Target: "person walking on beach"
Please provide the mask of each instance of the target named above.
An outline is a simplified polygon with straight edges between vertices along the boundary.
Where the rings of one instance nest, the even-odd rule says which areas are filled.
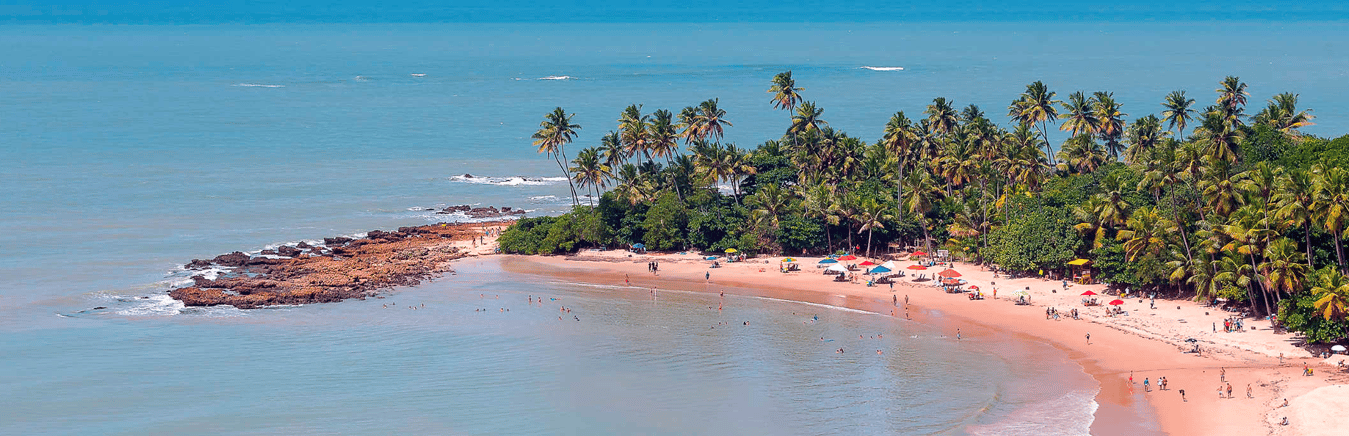
[[[959,329],[957,329],[957,332],[956,337],[958,341],[961,339],[961,330]]]
[[[906,308],[909,304],[909,297],[906,293],[905,303],[906,301]]]
[[[1182,397],[1182,401],[1184,402],[1186,401],[1185,397],[1185,393],[1184,389],[1183,389],[1178,390],[1178,391]]]
[[[710,281],[710,272],[705,272],[705,281]]]
[[[1085,335],[1086,339],[1086,342],[1089,346],[1090,344],[1090,333],[1088,333]]]
[[[1225,367],[1220,367],[1220,382],[1226,382],[1225,380],[1225,376],[1226,370],[1225,372]]]
[[[1253,398],[1253,390],[1251,384],[1248,384],[1246,388],[1246,392],[1247,398]]]
[[[1150,391],[1150,379],[1145,377],[1145,379],[1143,383],[1145,389],[1145,393]]]
[[[1226,386],[1226,390],[1227,398],[1232,398],[1232,387],[1229,382]]]
[[[892,297],[893,304],[895,307],[899,307],[897,305],[897,295],[893,296]]]

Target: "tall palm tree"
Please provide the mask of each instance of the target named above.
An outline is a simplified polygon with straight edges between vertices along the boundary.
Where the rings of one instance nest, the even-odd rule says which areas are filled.
[[[1021,94],[1020,98],[1009,107],[1009,115],[1019,122],[1034,125],[1038,125],[1041,135],[1045,140],[1046,154],[1052,156],[1053,152],[1049,147],[1046,124],[1057,120],[1058,116],[1056,105],[1063,102],[1054,99],[1056,93],[1049,90],[1043,82],[1037,81],[1026,86],[1026,91]]]
[[[1133,163],[1139,163],[1144,159],[1149,159],[1158,145],[1170,133],[1162,129],[1161,120],[1152,114],[1134,121],[1129,127],[1126,135],[1130,146],[1126,151],[1126,159]]]
[[[1096,112],[1096,108],[1082,91],[1071,93],[1068,102],[1061,102],[1064,111],[1058,117],[1065,120],[1059,128],[1063,131],[1068,131],[1074,137],[1084,134],[1094,134],[1099,130],[1100,121]]]
[[[1113,93],[1097,91],[1091,100],[1093,109],[1098,121],[1095,133],[1102,139],[1110,158],[1114,159],[1118,156],[1121,145],[1119,139],[1124,134],[1125,124],[1124,118],[1128,115],[1120,110],[1123,104],[1119,104],[1113,97]]]
[[[792,72],[789,70],[773,76],[772,85],[767,92],[774,94],[772,102],[775,108],[782,110],[792,110],[801,99],[799,92],[805,89],[797,87],[792,76]]]
[[[594,199],[599,197],[601,190],[606,186],[606,182],[612,175],[609,167],[602,163],[599,150],[595,148],[587,148],[580,151],[572,162],[573,166],[570,169],[573,174],[572,178],[582,189],[593,188],[595,195],[591,196],[590,203],[594,207]]]
[[[641,113],[641,105],[634,104],[629,106],[622,111],[618,120],[619,135],[628,155],[638,157],[639,161],[644,158],[649,158],[649,151],[648,144],[650,136],[648,116]]]
[[[1317,311],[1325,320],[1344,320],[1349,314],[1349,279],[1339,272],[1332,270],[1323,270],[1319,275],[1319,279],[1311,291],[1317,299],[1314,304]]]
[[[902,205],[903,193],[903,181],[906,168],[910,163],[910,159],[915,154],[915,150],[912,146],[919,138],[913,127],[912,122],[905,115],[901,110],[891,117],[887,123],[883,134],[882,143],[892,155],[897,156],[897,169],[896,184],[897,194],[896,198],[898,219],[903,220],[903,209]]]
[[[1307,270],[1296,243],[1286,238],[1278,238],[1269,244],[1264,251],[1265,261],[1259,267],[1275,293],[1275,301],[1281,300],[1283,295],[1290,295],[1303,288]]]
[[[752,213],[760,216],[775,229],[779,227],[781,217],[793,211],[795,204],[792,200],[790,192],[781,188],[777,183],[769,183],[759,187],[755,193],[747,198],[746,203],[753,208]]]
[[[706,135],[700,128],[698,117],[699,113],[698,108],[691,106],[686,106],[681,111],[678,116],[679,121],[677,126],[680,130],[679,136],[684,139],[686,144],[691,144],[695,142],[704,140]]]
[[[872,198],[868,198],[862,202],[859,212],[859,221],[861,225],[859,229],[858,234],[865,230],[868,234],[866,256],[872,257],[872,238],[874,229],[880,228],[884,228],[883,221],[892,218],[887,212],[887,208],[883,205]]]
[[[1140,255],[1144,255],[1159,258],[1163,255],[1168,246],[1167,229],[1172,226],[1154,209],[1145,207],[1133,212],[1125,224],[1126,228],[1118,231],[1115,239],[1125,241],[1123,245],[1127,258],[1130,262],[1137,261]]]
[[[1200,140],[1205,146],[1205,154],[1212,159],[1224,161],[1230,163],[1236,163],[1239,158],[1236,152],[1236,145],[1243,136],[1242,132],[1236,129],[1234,124],[1230,123],[1222,111],[1214,108],[1210,108],[1203,113],[1202,125],[1196,129],[1196,135],[1200,136]]]
[[[816,107],[815,102],[809,101],[800,103],[796,109],[796,113],[793,117],[788,133],[795,136],[818,130],[823,127],[829,124],[820,118],[824,110]]]
[[[1220,95],[1216,101],[1219,110],[1225,120],[1234,126],[1238,126],[1242,125],[1242,117],[1249,93],[1246,90],[1248,86],[1237,77],[1233,76],[1227,76],[1220,83],[1220,87],[1214,91]]]
[[[710,137],[719,142],[724,133],[724,127],[729,127],[734,125],[725,119],[726,111],[718,107],[719,99],[710,99],[701,103],[698,108],[697,123],[704,132],[704,137]]]
[[[1349,170],[1338,167],[1326,168],[1318,164],[1313,167],[1313,173],[1317,176],[1315,182],[1315,194],[1312,207],[1316,219],[1322,228],[1333,235],[1338,263],[1341,273],[1345,272],[1346,265],[1344,257],[1342,242],[1344,230],[1349,223]]]
[[[1316,117],[1309,114],[1311,109],[1297,110],[1298,94],[1288,93],[1283,93],[1274,96],[1269,102],[1268,106],[1256,115],[1255,120],[1256,124],[1265,124],[1290,136],[1301,136],[1295,129],[1316,124],[1310,121]]]
[[[616,175],[618,183],[616,191],[620,199],[625,200],[631,205],[649,201],[654,198],[656,192],[655,188],[648,179],[640,174],[636,166],[629,163],[624,163],[619,169]]]
[[[943,194],[942,190],[938,187],[931,177],[929,172],[920,170],[912,173],[904,180],[907,192],[904,203],[907,210],[917,218],[924,232],[925,247],[928,253],[932,248],[929,228],[930,224],[927,219],[927,214],[933,210]]]
[[[1184,140],[1183,133],[1188,123],[1193,117],[1195,111],[1191,108],[1195,102],[1195,99],[1187,98],[1184,90],[1178,90],[1170,93],[1162,104],[1164,108],[1162,119],[1168,123],[1170,129],[1175,129],[1176,135],[1179,139]]]
[[[927,118],[933,130],[942,135],[948,135],[956,130],[959,120],[959,116],[954,108],[952,102],[943,97],[939,97],[934,99],[932,104],[927,106],[925,112],[928,116]]]
[[[572,124],[571,120],[574,114],[567,114],[560,106],[551,112],[545,115],[545,119],[540,123],[541,129],[532,135],[533,144],[538,147],[538,153],[546,153],[555,160],[568,182],[572,196],[574,206],[579,204],[575,186],[566,167],[562,163],[566,158],[564,147],[575,139],[576,131],[582,127],[576,124]]]
[[[628,157],[627,151],[624,147],[620,136],[617,132],[612,131],[601,137],[600,152],[603,163],[612,169],[616,169],[620,167]]]
[[[1313,183],[1313,179],[1307,171],[1297,170],[1291,170],[1280,181],[1280,187],[1276,190],[1275,198],[1278,208],[1274,216],[1284,221],[1285,225],[1303,228],[1304,238],[1305,258],[1309,269],[1314,268],[1311,250],[1312,246],[1311,241],[1312,226],[1315,221],[1313,207],[1316,192]]]

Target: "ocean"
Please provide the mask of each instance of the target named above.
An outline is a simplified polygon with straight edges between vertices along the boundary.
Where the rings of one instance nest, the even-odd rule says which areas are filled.
[[[895,110],[916,117],[934,96],[979,105],[997,121],[1027,82],[1042,80],[1063,98],[1072,91],[1112,90],[1130,119],[1156,112],[1165,93],[1181,88],[1205,106],[1222,76],[1237,75],[1250,85],[1252,114],[1273,94],[1294,91],[1317,118],[1307,133],[1334,137],[1349,131],[1349,104],[1335,97],[1349,92],[1349,34],[1335,23],[1238,22],[823,24],[740,23],[538,24],[5,25],[0,31],[0,326],[0,434],[207,433],[264,434],[438,433],[467,434],[856,434],[1003,433],[1026,422],[1025,405],[1051,410],[1085,434],[1093,407],[1089,378],[1061,384],[1043,382],[1081,368],[1028,368],[1028,362],[1070,362],[1048,346],[1030,344],[1026,350],[951,343],[931,327],[853,312],[741,297],[726,314],[701,311],[706,295],[677,295],[652,302],[626,292],[520,276],[492,262],[463,266],[458,275],[372,301],[252,310],[183,308],[165,293],[188,278],[182,263],[236,250],[257,251],[280,243],[465,218],[434,213],[438,207],[461,204],[521,207],[536,215],[562,212],[571,204],[555,163],[536,152],[529,139],[545,112],[563,106],[583,128],[569,155],[613,129],[623,106],[673,110],[716,97],[732,123],[724,140],[746,148],[782,134],[790,114],[772,109],[766,91],[772,75],[791,69],[806,98],[818,102],[831,126],[872,141]],[[837,355],[817,337],[847,338],[868,332],[886,335],[871,346],[888,352]],[[558,304],[575,307],[578,320],[556,329]],[[522,306],[524,294],[556,297],[563,303]],[[387,300],[428,305],[426,311],[382,308]],[[723,321],[750,321],[754,329],[704,329]],[[807,309],[823,321],[804,323]]]

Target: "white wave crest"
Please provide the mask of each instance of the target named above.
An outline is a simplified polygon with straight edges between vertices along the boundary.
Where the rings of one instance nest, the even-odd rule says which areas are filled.
[[[526,177],[522,176],[500,177],[476,176],[466,174],[449,177],[451,181],[466,183],[494,185],[499,186],[537,186],[552,185],[567,181],[565,177]]]
[[[904,67],[882,67],[866,66],[862,66],[861,69],[866,69],[874,71],[900,71],[904,70]]]
[[[239,83],[231,86],[242,87],[253,87],[274,88],[282,88],[286,85],[270,84],[243,83]]]
[[[1094,414],[1099,407],[1093,392],[1077,390],[1068,392],[1058,397],[1035,402],[1020,409],[1002,421],[987,425],[969,427],[965,430],[972,435],[1036,435],[1045,434],[1044,429],[1051,428],[1056,429],[1056,434],[1073,435],[1088,435],[1094,419]]]
[[[573,77],[564,75],[560,75],[562,76],[548,76],[539,78],[536,80],[570,80],[574,79]]]
[[[124,316],[166,316],[177,315],[186,307],[181,301],[173,299],[167,295],[154,295],[141,300],[130,307],[117,311],[116,314]]]
[[[427,75],[424,73],[411,73],[413,74],[409,74],[413,77],[424,77]]]

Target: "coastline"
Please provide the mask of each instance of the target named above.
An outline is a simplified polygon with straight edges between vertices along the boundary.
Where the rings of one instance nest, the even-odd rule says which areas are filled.
[[[1156,310],[1131,299],[1125,306],[1131,316],[1113,318],[1071,302],[1084,290],[1104,291],[1102,285],[1078,285],[1060,295],[1058,283],[1031,278],[998,280],[977,266],[957,263],[955,269],[987,292],[995,281],[1000,289],[1030,289],[1033,305],[1017,306],[1002,292],[998,299],[970,300],[963,294],[947,294],[929,285],[918,285],[903,277],[894,287],[894,298],[888,286],[834,282],[812,267],[818,259],[800,258],[804,271],[783,274],[777,271],[776,260],[725,264],[723,268],[712,269],[696,255],[650,254],[636,255],[623,251],[605,251],[566,256],[529,256],[503,255],[503,268],[514,273],[555,276],[587,283],[620,284],[627,278],[633,286],[701,292],[725,292],[858,309],[885,315],[904,316],[903,296],[909,296],[911,319],[970,336],[1002,334],[1046,343],[1062,351],[1098,383],[1097,409],[1090,433],[1099,435],[1174,434],[1332,434],[1345,423],[1314,412],[1349,403],[1345,390],[1330,386],[1349,382],[1349,378],[1329,364],[1292,345],[1290,335],[1276,335],[1270,330],[1211,335],[1200,340],[1205,352],[1200,356],[1183,352],[1177,337],[1196,333],[1175,328],[1175,322],[1132,322],[1141,318],[1157,318]],[[1045,320],[1046,307],[1081,308],[1082,319]],[[1158,303],[1185,316],[1205,310],[1194,302],[1166,300]],[[1168,389],[1144,391],[1141,379],[1168,378]],[[1224,380],[1233,385],[1233,398],[1220,398],[1214,391]],[[1318,368],[1315,377],[1301,377],[1303,361]],[[643,269],[649,261],[660,261],[659,276]],[[1278,425],[1285,415],[1292,420],[1289,426]],[[1315,389],[1318,399],[1301,400]],[[1245,385],[1250,384],[1253,396],[1246,398]],[[1279,365],[1278,353],[1284,353],[1285,365]],[[1191,327],[1204,323],[1196,322],[1178,321]],[[1278,407],[1288,397],[1290,408]],[[1187,391],[1183,401],[1178,391]],[[1213,312],[1209,318],[1225,315]]]

